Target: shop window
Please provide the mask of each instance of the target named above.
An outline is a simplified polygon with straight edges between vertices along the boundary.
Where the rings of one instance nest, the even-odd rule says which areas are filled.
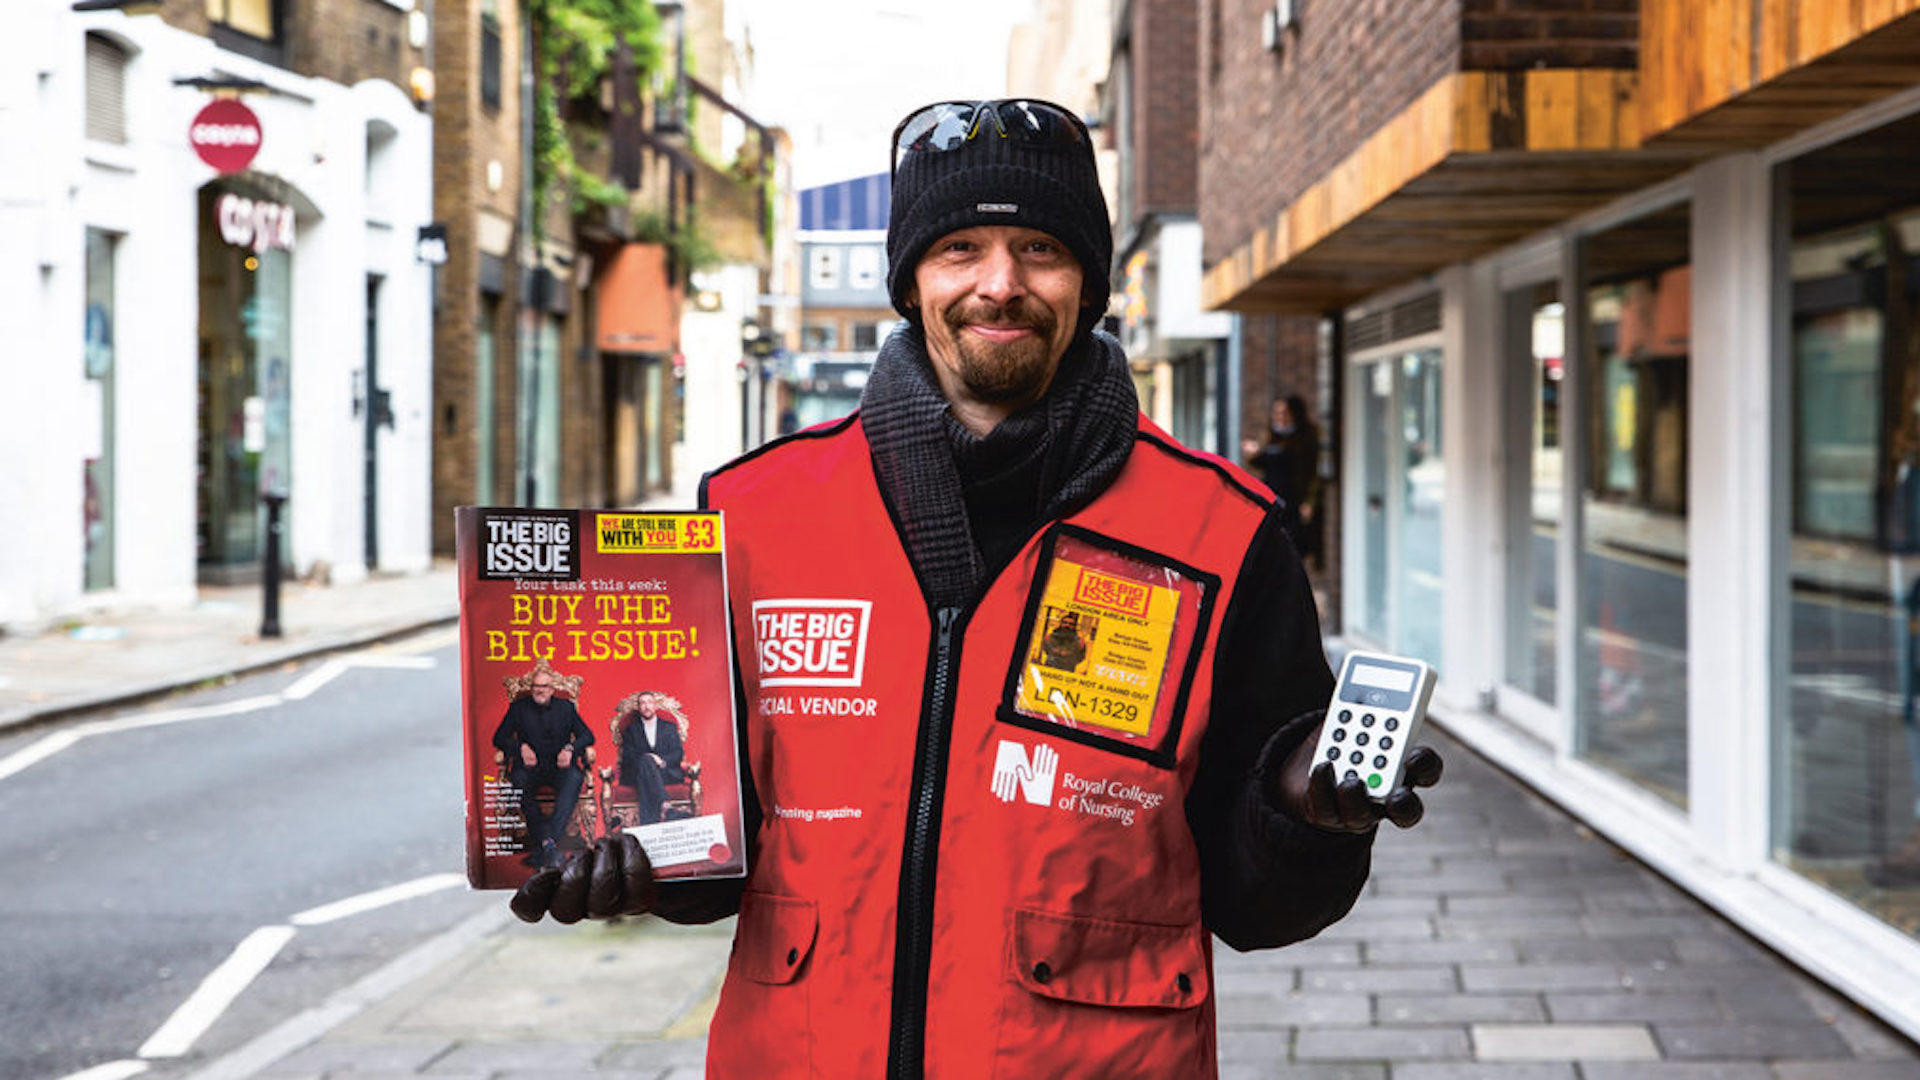
[[[85,101],[85,135],[91,140],[120,144],[126,143],[125,90],[126,71],[130,56],[126,49],[102,35],[89,33],[86,37]]]
[[[83,429],[90,434],[83,464],[84,552],[84,587],[91,592],[114,586],[115,464],[115,399],[116,261],[117,235],[90,228],[86,232],[85,384],[90,402]]]
[[[215,24],[263,41],[275,41],[278,36],[277,0],[206,0],[208,17]]]
[[[840,287],[840,273],[841,253],[839,249],[831,247],[815,247],[809,254],[809,284],[811,288],[819,290],[832,290]]]
[[[203,188],[199,200],[199,329],[196,542],[199,577],[206,583],[230,583],[257,575],[265,524],[259,495],[267,491],[291,492],[291,398],[292,206],[273,203],[265,194],[226,180]],[[289,227],[270,229],[262,222],[281,220]],[[286,512],[298,513],[297,499]]]
[[[1920,197],[1910,180],[1920,163],[1920,117],[1909,117],[1796,158],[1776,172],[1776,193],[1787,202],[1791,303],[1788,374],[1790,528],[1784,565],[1789,661],[1775,733],[1774,858],[1909,934],[1920,936],[1920,591]]]
[[[812,323],[801,326],[801,347],[803,351],[816,352],[825,352],[834,351],[837,347],[837,329],[832,323]]]
[[[1347,596],[1345,610],[1353,634],[1367,643],[1443,666],[1444,647],[1441,635],[1442,512],[1447,488],[1443,449],[1442,400],[1443,351],[1439,336],[1441,308],[1436,294],[1347,319],[1347,340],[1366,344],[1352,348],[1346,403],[1358,483],[1349,493],[1344,559]]]
[[[1577,737],[1580,754],[1684,808],[1687,801],[1687,749],[1687,393],[1690,343],[1689,204],[1682,203],[1585,238],[1583,246],[1582,312],[1587,330],[1582,370],[1588,467],[1580,488],[1585,544],[1579,572],[1582,599]]]
[[[1525,440],[1509,440],[1506,683],[1551,707],[1557,703],[1558,610],[1557,568],[1564,491],[1561,438],[1560,393],[1565,374],[1566,306],[1560,301],[1557,282],[1515,289],[1504,297],[1507,361],[1505,378],[1510,396],[1509,423],[1529,434]]]
[[[856,247],[849,250],[848,267],[849,287],[858,290],[872,290],[880,287],[881,261],[881,249],[877,247]]]

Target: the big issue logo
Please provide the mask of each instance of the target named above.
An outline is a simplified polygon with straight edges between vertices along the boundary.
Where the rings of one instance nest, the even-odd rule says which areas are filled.
[[[758,666],[763,687],[796,686],[853,687],[862,685],[872,602],[868,600],[834,599],[772,599],[753,602],[752,609]]]

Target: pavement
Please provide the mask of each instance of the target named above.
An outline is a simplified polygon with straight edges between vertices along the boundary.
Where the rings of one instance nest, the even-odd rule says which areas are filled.
[[[1444,715],[1428,728],[1447,761],[1447,773],[1416,830],[1382,830],[1372,880],[1350,917],[1307,942],[1263,953],[1215,952],[1221,1074],[1229,1080],[1907,1080],[1920,1079],[1920,1047],[1834,994],[1445,734]],[[522,925],[507,915],[504,892],[474,915],[225,1056],[154,1063],[148,1076],[197,1080],[532,1080],[585,1073],[601,1080],[687,1080],[701,1075],[706,1032],[729,951],[731,923],[681,928],[648,918],[582,926]],[[111,706],[447,624],[455,614],[452,566],[334,586],[290,585],[282,599],[282,639],[258,638],[258,588],[204,589],[193,608],[96,613],[80,626],[0,640],[0,727],[55,724]],[[691,505],[676,494],[653,505]]]

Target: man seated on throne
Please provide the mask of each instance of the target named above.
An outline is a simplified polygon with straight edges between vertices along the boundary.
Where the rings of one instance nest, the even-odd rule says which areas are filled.
[[[532,674],[526,696],[514,696],[493,736],[493,745],[502,753],[510,782],[520,791],[522,811],[527,824],[531,863],[537,868],[561,865],[562,859],[557,848],[575,809],[586,773],[581,756],[595,739],[570,699],[555,696],[555,673],[541,659]],[[545,813],[536,795],[543,787],[552,790],[552,814]]]
[[[682,782],[685,778],[683,770],[684,748],[676,719],[662,709],[661,696],[655,692],[644,691],[632,697],[633,708],[619,719],[621,783],[634,789],[637,794],[639,824],[656,824],[664,819],[668,785]]]

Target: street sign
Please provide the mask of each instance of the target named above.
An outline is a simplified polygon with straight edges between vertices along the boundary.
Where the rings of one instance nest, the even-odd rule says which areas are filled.
[[[417,263],[433,266],[442,266],[448,261],[447,230],[445,223],[435,223],[419,227],[416,240],[415,255]]]
[[[246,105],[236,99],[222,98],[210,102],[195,117],[189,128],[189,142],[200,159],[223,174],[238,173],[246,169],[260,150],[263,137],[262,129],[256,116]]]

